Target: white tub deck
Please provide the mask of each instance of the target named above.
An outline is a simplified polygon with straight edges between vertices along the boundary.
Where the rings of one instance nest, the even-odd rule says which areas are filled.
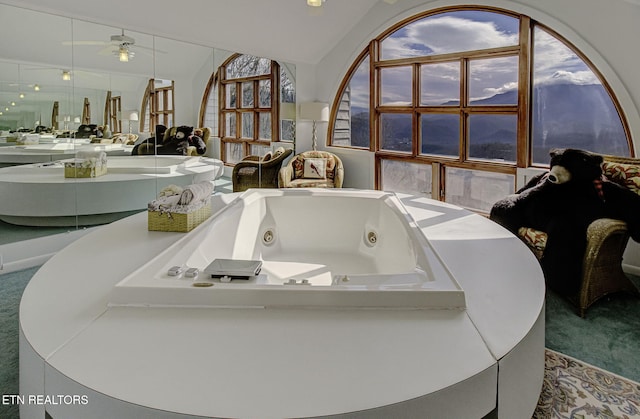
[[[301,307],[119,306],[110,305],[113,287],[185,237],[184,233],[147,231],[147,214],[138,214],[92,231],[56,254],[36,273],[24,291],[20,307],[20,393],[25,395],[64,394],[87,395],[87,405],[21,405],[21,419],[43,418],[46,411],[54,418],[80,419],[143,418],[179,419],[209,417],[247,418],[324,417],[351,419],[391,418],[476,419],[484,417],[531,418],[538,399],[544,373],[544,281],[538,261],[519,239],[484,217],[450,205],[417,196],[403,196],[402,203],[465,292],[466,308],[461,310],[425,309],[421,310]],[[213,208],[224,208],[238,195],[214,195]],[[302,214],[290,223],[292,227],[309,220]],[[230,239],[220,234],[218,241]]]

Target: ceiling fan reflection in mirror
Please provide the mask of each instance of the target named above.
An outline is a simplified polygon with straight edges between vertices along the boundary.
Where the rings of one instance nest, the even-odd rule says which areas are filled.
[[[146,53],[149,55],[153,55],[154,48],[135,44],[135,39],[124,34],[124,28],[120,35],[113,35],[110,37],[110,41],[98,41],[84,40],[64,41],[62,45],[85,46],[103,46],[105,47],[98,51],[98,55],[116,55],[121,62],[127,62],[135,56],[136,51]],[[163,51],[155,50],[158,52],[163,53]]]

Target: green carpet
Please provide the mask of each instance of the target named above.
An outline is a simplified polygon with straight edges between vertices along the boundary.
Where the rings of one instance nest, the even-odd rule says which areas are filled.
[[[72,227],[40,227],[22,226],[11,224],[1,221],[0,222],[0,245],[5,244],[12,243],[23,240],[32,239],[55,234],[64,233],[71,230],[76,230]]]
[[[18,336],[19,332],[19,326],[18,315],[21,296],[28,282],[40,267],[35,267],[20,271],[0,275],[0,395],[12,395],[19,394]],[[9,419],[18,418],[18,405],[4,405],[0,403],[0,418]]]
[[[640,348],[640,299],[624,294],[615,294],[598,301],[588,309],[585,318],[580,318],[576,313],[575,307],[549,290],[546,299],[546,312],[545,347],[557,351],[640,383],[640,364],[638,360],[638,352]],[[640,287],[640,278],[629,275],[636,286]]]

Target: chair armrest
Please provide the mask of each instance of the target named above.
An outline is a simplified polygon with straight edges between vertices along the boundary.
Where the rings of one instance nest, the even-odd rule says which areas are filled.
[[[587,241],[600,241],[602,240],[611,234],[617,232],[627,232],[627,226],[626,222],[620,220],[608,218],[601,218],[596,220],[595,220],[588,226],[587,231]]]
[[[240,161],[247,161],[258,162],[260,161],[260,157],[259,156],[252,155],[248,156],[247,156]]]
[[[286,188],[290,187],[292,179],[293,179],[293,168],[292,166],[288,164],[280,169],[278,176],[278,181],[280,189],[281,188]]]
[[[341,188],[343,183],[344,175],[344,168],[342,166],[335,168],[334,183],[334,187],[337,188]]]
[[[623,244],[621,245],[625,247],[628,240],[629,233],[627,228],[627,224],[623,221],[609,218],[602,218],[594,221],[587,227],[587,246],[585,254],[586,259],[592,258],[599,253],[602,246],[605,241],[613,236],[621,236]]]
[[[233,176],[239,175],[240,171],[240,169],[252,169],[250,170],[242,170],[243,174],[252,173],[253,173],[258,170],[262,163],[250,161],[244,161],[244,160],[235,164],[233,168]]]

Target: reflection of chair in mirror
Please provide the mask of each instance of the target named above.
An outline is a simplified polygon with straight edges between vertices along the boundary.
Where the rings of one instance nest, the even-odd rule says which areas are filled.
[[[280,170],[279,184],[281,188],[308,187],[337,188],[341,188],[343,183],[344,171],[343,165],[341,159],[336,155],[332,153],[324,151],[317,151],[311,150],[299,154],[295,156],[289,161],[287,165]]]
[[[206,152],[207,143],[210,137],[211,129],[207,127],[199,128],[194,129],[193,135],[200,137],[202,141],[202,147],[197,147],[193,145],[189,145],[187,148],[187,155],[192,156],[197,156],[204,155]]]
[[[90,138],[91,136],[95,136],[97,132],[97,125],[93,124],[84,124],[79,126],[75,134],[75,138]]]
[[[136,142],[139,137],[137,134],[129,134],[115,133],[112,138],[104,139],[101,140],[100,143],[105,144],[115,144],[132,145]]]
[[[211,129],[207,127],[193,129],[195,133],[198,130],[202,131],[203,148],[198,153],[198,148],[194,146],[187,147],[182,151],[176,148],[176,142],[171,143],[171,140],[176,134],[178,127],[172,127],[168,129],[161,125],[157,125],[156,130],[155,137],[148,139],[133,151],[131,155],[152,155],[156,154],[163,155],[181,155],[198,156],[203,155],[206,151],[206,141],[210,138]]]
[[[248,156],[234,166],[232,174],[233,192],[239,192],[244,191],[250,188],[278,188],[278,175],[284,161],[288,157],[293,153],[293,149],[286,149],[279,147],[272,153],[267,153],[264,157],[254,156]]]

